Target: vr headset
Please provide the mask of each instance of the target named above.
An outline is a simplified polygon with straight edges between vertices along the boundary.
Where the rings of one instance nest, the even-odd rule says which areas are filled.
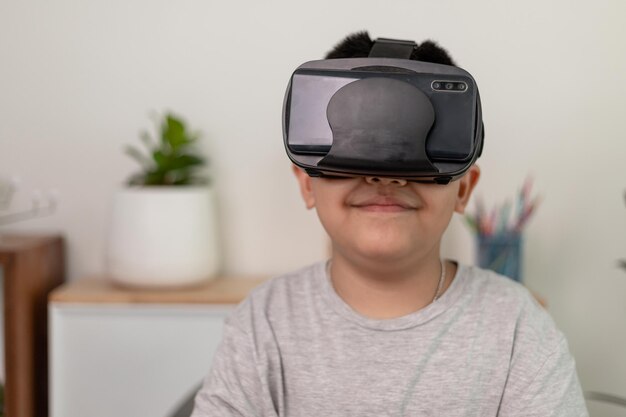
[[[411,52],[417,47],[416,42],[378,38],[375,42],[368,57],[310,61],[299,66],[292,75],[286,91],[283,108],[283,134],[286,151],[292,162],[314,177],[378,176],[406,179],[410,181],[446,184],[462,176],[482,153],[484,133],[479,93],[475,80],[467,71],[453,66],[410,60]]]

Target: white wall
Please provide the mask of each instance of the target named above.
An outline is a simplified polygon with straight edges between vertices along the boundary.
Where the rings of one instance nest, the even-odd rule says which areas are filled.
[[[524,2],[470,1],[316,1],[216,2],[195,0],[114,2],[65,0],[20,2],[0,1],[0,175],[17,175],[22,179],[21,205],[32,188],[57,188],[62,202],[55,216],[22,224],[14,228],[61,230],[68,238],[70,279],[79,279],[102,271],[108,211],[114,191],[136,167],[121,151],[123,144],[138,143],[138,130],[151,126],[147,116],[151,110],[174,109],[205,133],[204,151],[211,157],[220,200],[225,270],[232,273],[275,274],[323,257],[326,249],[325,237],[313,213],[303,210],[282,146],[280,119],[284,89],[291,70],[306,60],[319,58],[347,33],[366,28],[372,35],[420,40],[433,38],[449,49],[459,64],[475,75],[481,89],[487,137],[479,192],[490,204],[511,196],[529,172],[545,200],[527,232],[526,283],[548,299],[552,315],[567,335],[585,388],[626,395],[626,273],[616,268],[616,259],[626,258],[626,211],[622,197],[626,184],[626,143],[623,131],[626,90],[625,3],[619,0],[584,2],[528,0]],[[446,253],[468,262],[472,260],[471,237],[457,218],[445,239]]]

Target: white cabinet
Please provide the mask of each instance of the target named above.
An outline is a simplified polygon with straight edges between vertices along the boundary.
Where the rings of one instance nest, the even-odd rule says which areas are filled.
[[[165,417],[170,415],[179,404],[198,385],[209,370],[213,355],[221,339],[223,322],[232,309],[258,281],[240,280],[236,289],[219,283],[201,291],[140,293],[116,289],[102,284],[74,283],[53,293],[49,302],[50,332],[50,417]],[[215,290],[221,289],[221,297],[216,297]]]

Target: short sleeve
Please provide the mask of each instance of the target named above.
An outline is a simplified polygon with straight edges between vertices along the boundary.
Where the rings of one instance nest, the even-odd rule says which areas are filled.
[[[576,371],[575,361],[570,352],[565,337],[557,328],[552,319],[544,309],[533,302],[527,304],[518,324],[508,377],[498,413],[498,417],[589,417]]]

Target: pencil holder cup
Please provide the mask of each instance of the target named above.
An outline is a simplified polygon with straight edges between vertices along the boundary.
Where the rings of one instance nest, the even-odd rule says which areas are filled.
[[[480,267],[492,270],[498,273],[506,276],[518,282],[522,282],[522,267],[523,237],[521,233],[514,232],[491,235],[477,235],[477,260]]]

